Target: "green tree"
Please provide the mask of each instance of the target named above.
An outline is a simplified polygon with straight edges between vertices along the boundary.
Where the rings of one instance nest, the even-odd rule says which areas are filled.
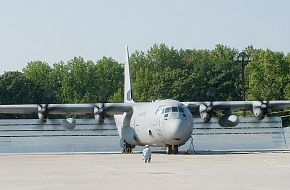
[[[193,49],[182,49],[178,50],[172,47],[169,47],[164,44],[154,44],[147,52],[137,51],[130,56],[132,81],[133,81],[134,101],[148,101],[167,98],[176,99],[180,101],[241,100],[241,65],[233,62],[233,58],[238,52],[237,50],[220,44],[215,46],[213,50],[203,49],[199,50]],[[103,57],[95,63],[91,61],[86,61],[81,57],[76,57],[66,62],[55,63],[51,68],[46,62],[40,61],[32,61],[23,69],[23,73],[17,72],[7,72],[1,76],[0,95],[0,103],[4,104],[13,103],[81,103],[104,102],[119,102],[123,101],[123,66],[113,59],[109,57]],[[246,66],[247,85],[246,96],[247,100],[290,99],[290,53],[286,56],[282,53],[269,50],[256,49],[251,46],[244,49],[254,60]]]
[[[285,65],[286,65],[284,69],[285,72],[285,76],[284,74],[282,81],[283,79],[284,95],[284,99],[286,99],[290,100],[290,53],[288,53],[286,57],[286,61]]]
[[[249,65],[248,63],[247,69],[249,77],[249,88],[247,94],[248,99],[253,100],[275,100],[287,98],[288,94],[287,89],[289,84],[289,80],[290,70],[289,63],[282,52],[276,52],[269,50],[260,50],[253,53],[253,60]]]
[[[53,103],[57,102],[57,97],[55,96],[57,92],[58,89],[55,89],[54,86],[55,82],[53,77],[51,76],[52,70],[52,69],[48,64],[48,63],[40,61],[33,61],[28,63],[26,67],[23,69],[23,73],[25,77],[29,78],[32,81],[37,85],[43,89],[44,93],[42,98],[43,102],[41,103]]]
[[[111,97],[115,96],[115,100],[117,99],[116,95],[121,93],[118,93],[119,90],[122,89],[124,79],[123,72],[123,67],[118,62],[111,58],[105,57],[103,57],[103,58],[97,61],[96,68],[98,84],[98,88],[99,101],[103,102],[107,102],[109,101]]]
[[[42,103],[43,99],[42,100],[44,90],[36,84],[31,80],[23,75],[23,73],[19,72],[5,72],[0,78],[0,84],[1,88],[0,95],[0,103],[3,104],[23,104],[38,103]]]
[[[235,100],[239,99],[239,66],[232,63],[232,60],[237,51],[228,47],[220,45],[217,45],[214,50],[177,50],[173,48],[168,48],[165,44],[160,45],[154,45],[146,54],[142,52],[136,52],[131,56],[131,60],[133,67],[133,71],[134,75],[133,79],[134,83],[134,89],[136,100],[140,101],[148,101],[156,99],[173,98],[181,101],[192,100],[211,100],[209,89],[216,88],[218,92],[215,97],[215,100]]]
[[[54,65],[53,73],[59,78],[60,86],[61,97],[64,103],[84,103],[101,102],[105,102],[109,101],[111,96],[117,96],[113,94],[122,86],[123,74],[123,69],[121,65],[117,62],[111,58],[103,57],[102,59],[98,60],[96,64],[91,61],[84,61],[84,59],[80,57],[76,57],[65,64],[62,63]]]
[[[61,63],[57,65],[58,69],[58,70],[62,72],[60,80],[61,84],[61,95],[63,102],[67,103],[71,102],[76,103],[84,103],[88,100],[89,100],[96,99],[92,97],[91,89],[89,85],[91,84],[91,80],[93,80],[94,76],[89,76],[88,71],[91,70],[90,73],[91,72],[95,71],[94,64],[93,62],[89,61],[86,62],[82,57],[74,57],[74,58],[68,61],[66,65],[64,65]]]

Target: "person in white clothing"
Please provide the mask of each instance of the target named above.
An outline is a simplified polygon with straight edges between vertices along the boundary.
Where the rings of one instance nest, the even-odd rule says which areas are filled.
[[[143,150],[143,158],[146,164],[148,161],[148,164],[151,160],[151,150],[149,146],[150,145],[145,145],[144,149]]]

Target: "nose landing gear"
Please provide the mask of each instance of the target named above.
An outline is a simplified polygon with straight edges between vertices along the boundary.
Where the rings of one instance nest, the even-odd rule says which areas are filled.
[[[178,154],[178,145],[167,145],[167,152],[166,150],[167,154]]]

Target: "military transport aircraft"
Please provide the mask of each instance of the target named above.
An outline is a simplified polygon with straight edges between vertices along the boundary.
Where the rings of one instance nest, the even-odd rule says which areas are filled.
[[[50,104],[4,105],[0,105],[0,113],[9,113],[28,114],[37,113],[40,120],[45,123],[51,114],[63,114],[68,118],[63,121],[63,125],[66,130],[73,130],[76,125],[76,120],[72,118],[72,115],[79,115],[90,114],[94,115],[98,124],[102,124],[106,116],[110,115],[114,117],[117,128],[120,138],[120,145],[124,152],[130,153],[135,146],[142,146],[147,144],[152,146],[167,147],[167,153],[178,154],[178,147],[186,143],[191,136],[193,129],[193,117],[192,112],[199,112],[200,116],[204,122],[209,122],[214,112],[222,112],[222,116],[218,120],[219,125],[223,127],[234,127],[238,125],[240,119],[232,112],[239,110],[251,110],[256,118],[260,120],[265,117],[269,109],[276,108],[290,107],[290,100],[272,101],[223,101],[201,102],[181,102],[169,99],[163,100],[157,100],[153,102],[134,102],[131,82],[128,47],[126,50],[126,60],[124,70],[125,72],[124,103],[102,103],[80,104]]]

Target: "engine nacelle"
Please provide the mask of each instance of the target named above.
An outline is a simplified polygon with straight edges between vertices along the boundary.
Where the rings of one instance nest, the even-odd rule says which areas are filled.
[[[64,129],[68,131],[73,130],[76,126],[76,120],[72,118],[68,118],[63,120],[63,125]]]
[[[239,123],[239,118],[235,115],[225,115],[221,117],[220,117],[218,121],[218,122],[221,127],[234,127],[238,125]]]
[[[204,104],[201,104],[199,107],[199,109],[201,120],[202,118],[204,122],[207,123],[209,122],[212,116],[212,107]]]
[[[268,107],[267,102],[254,102],[252,106],[252,110],[255,117],[259,118],[259,120],[265,119],[264,118],[266,115],[268,111]]]

